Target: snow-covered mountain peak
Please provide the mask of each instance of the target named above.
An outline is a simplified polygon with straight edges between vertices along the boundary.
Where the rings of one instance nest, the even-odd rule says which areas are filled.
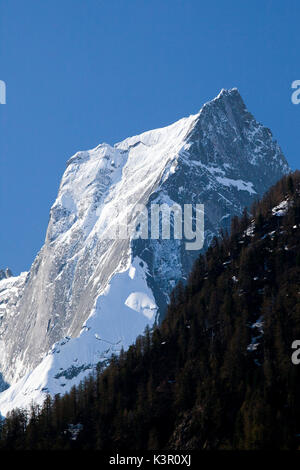
[[[6,279],[9,278],[13,276],[12,272],[8,267],[5,269],[0,269],[0,282],[2,279]]]
[[[17,404],[29,404],[32,398],[42,401],[45,392],[63,393],[80,380],[99,362],[107,363],[111,354],[129,346],[145,327],[164,315],[171,290],[178,281],[187,277],[198,251],[186,251],[184,239],[135,239],[130,235],[124,238],[111,237],[116,227],[124,224],[124,213],[135,223],[135,204],[143,204],[149,210],[151,204],[204,204],[205,212],[204,250],[221,228],[227,228],[232,216],[241,214],[242,210],[263,193],[289,169],[287,162],[269,130],[257,122],[247,110],[237,89],[224,90],[197,113],[165,127],[148,131],[126,139],[112,146],[104,143],[90,150],[78,152],[68,160],[57,197],[52,207],[45,241],[28,274],[0,281],[0,372],[3,376],[2,384],[10,384],[10,388],[0,395],[0,411],[5,412]]]
[[[234,87],[233,88],[227,89],[223,88],[216,97],[204,104],[200,110],[200,111],[210,106],[214,103],[219,102],[223,99],[229,99],[238,101],[244,105],[243,99],[242,98],[239,92],[238,88]]]

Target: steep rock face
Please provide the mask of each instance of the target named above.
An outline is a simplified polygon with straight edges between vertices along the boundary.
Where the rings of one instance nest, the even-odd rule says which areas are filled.
[[[7,269],[2,271],[3,275],[0,279],[0,347],[1,363],[6,364],[11,360],[6,354],[6,345],[5,341],[10,322],[17,313],[16,309],[19,303],[20,295],[22,294],[27,274],[22,272],[19,276],[15,277],[11,275],[11,271]],[[0,391],[4,390],[8,387],[8,383],[4,379],[0,369]]]
[[[150,198],[150,203],[178,203],[182,208],[185,203],[203,203],[205,207],[205,225],[204,250],[208,247],[213,237],[219,233],[220,228],[228,228],[232,215],[240,215],[245,207],[249,205],[253,199],[259,197],[288,170],[288,166],[277,143],[273,141],[271,131],[258,123],[248,111],[237,89],[227,91],[223,90],[217,98],[204,105],[189,131],[179,156],[174,162],[174,169]],[[148,240],[144,242],[133,241],[133,251],[148,263],[152,276],[149,280],[162,315],[168,299],[168,295],[176,280],[185,278],[199,252],[186,250],[184,244],[175,240]]]
[[[151,240],[113,237],[123,224],[136,222],[135,204],[144,204],[150,209],[151,204],[204,204],[205,214],[204,250],[222,227],[227,227],[231,217],[237,214],[290,169],[270,131],[258,123],[247,110],[237,90],[224,90],[195,115],[183,119],[165,128],[151,131],[129,138],[113,147],[105,143],[88,152],[79,152],[69,160],[56,200],[51,210],[45,243],[28,273],[4,287],[0,302],[9,306],[1,313],[0,354],[0,371],[5,381],[12,386],[0,395],[0,410],[4,413],[13,406],[29,403],[31,399],[42,400],[44,392],[57,393],[65,391],[80,380],[98,362],[107,363],[111,354],[128,347],[138,334],[142,333],[146,325],[152,325],[156,318],[163,314],[171,290],[178,280],[186,277],[194,259],[200,251],[186,251],[185,240]]]

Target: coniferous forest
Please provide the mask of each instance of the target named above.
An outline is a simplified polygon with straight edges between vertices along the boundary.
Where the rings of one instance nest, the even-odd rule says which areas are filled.
[[[147,330],[128,351],[112,358],[108,367],[102,371],[100,364],[97,371],[66,395],[46,399],[42,407],[32,405],[30,410],[15,409],[1,422],[0,437],[0,450],[43,449],[97,449],[107,452],[119,450],[157,450],[274,449],[300,449],[300,367],[297,363],[297,350],[292,348],[293,341],[300,339],[300,172],[296,172],[280,180],[268,193],[240,218],[233,218],[230,234],[224,232],[196,262],[185,286],[179,283],[173,292],[166,317],[153,331]]]

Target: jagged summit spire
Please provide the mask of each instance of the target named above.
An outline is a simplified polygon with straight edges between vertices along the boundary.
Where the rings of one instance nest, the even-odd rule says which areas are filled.
[[[239,88],[234,87],[229,89],[222,88],[218,95],[216,96],[212,99],[208,101],[200,108],[199,115],[200,115],[202,111],[210,107],[210,106],[214,106],[221,103],[227,102],[232,104],[237,103],[244,108],[246,108],[245,104],[241,95],[238,89]]]
[[[0,280],[5,279],[7,279],[13,276],[12,272],[8,267],[5,269],[0,269]]]
[[[217,96],[216,98],[218,98],[224,95],[240,95],[239,91],[237,87],[233,87],[229,89],[222,88],[220,92]]]

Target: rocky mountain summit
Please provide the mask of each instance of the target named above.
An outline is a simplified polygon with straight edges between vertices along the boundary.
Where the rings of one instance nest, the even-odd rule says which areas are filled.
[[[238,215],[283,175],[289,171],[289,166],[270,130],[258,123],[246,107],[237,89],[224,90],[214,99],[203,106],[199,112],[162,129],[156,129],[127,139],[112,146],[103,143],[91,150],[76,153],[69,161],[61,182],[57,198],[52,207],[44,245],[37,256],[29,272],[16,277],[3,278],[0,282],[0,369],[6,389],[0,395],[0,410],[3,415],[12,407],[28,405],[33,399],[40,403],[47,392],[51,394],[62,393],[78,382],[99,363],[108,364],[111,355],[127,348],[144,329],[163,317],[172,289],[180,279],[186,279],[199,250],[186,250],[186,239],[138,238],[131,236],[121,238],[110,236],[124,225],[124,216],[133,224],[137,221],[136,206],[143,204],[149,212],[153,204],[182,207],[186,204],[204,204],[204,251],[221,228],[228,228],[231,216]]]
[[[8,268],[4,269],[0,269],[0,282],[3,279],[9,279],[7,278],[12,277],[12,273],[10,269]]]

